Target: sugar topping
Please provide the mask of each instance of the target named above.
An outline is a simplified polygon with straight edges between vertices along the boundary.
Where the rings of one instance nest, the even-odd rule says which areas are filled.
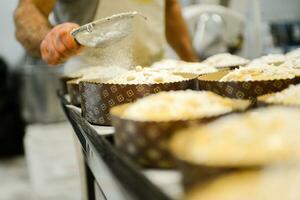
[[[278,66],[282,64],[286,61],[286,59],[285,55],[281,54],[268,54],[270,55],[263,56],[259,58],[255,59],[248,64],[247,67],[255,67],[266,64],[269,65],[273,65]]]
[[[219,68],[220,67],[240,66],[241,66],[245,65],[250,61],[246,59],[238,56],[227,53],[220,53],[222,54],[217,54],[210,57],[203,61],[203,63]]]
[[[219,71],[216,68],[206,63],[192,62],[179,61],[179,60],[164,59],[164,60],[154,63],[151,67],[151,69],[156,70],[165,70],[173,72],[192,73],[201,75],[202,74],[206,74],[215,72]]]
[[[265,80],[282,79],[286,79],[293,78],[300,73],[296,70],[295,69],[282,67],[277,67],[272,65],[264,64],[259,65],[261,66],[253,67],[242,67],[231,72],[224,76],[220,81],[256,81]]]
[[[222,97],[214,93],[205,91],[179,91],[163,92],[156,94],[154,94],[136,101],[125,110],[122,117],[129,119],[135,120],[150,121],[166,121],[175,120],[196,119],[206,117],[215,116],[230,112],[234,110],[245,109],[249,105],[249,101],[238,100],[234,100],[227,98]]]
[[[275,161],[281,161],[289,158],[292,154],[297,156],[298,152],[299,140],[300,125],[299,127],[300,110],[287,107],[274,106],[274,107],[259,109],[242,114],[236,114],[224,117],[205,126],[194,127],[178,132],[172,140],[171,145],[172,151],[179,159],[203,165],[214,166],[254,166],[268,164]]]
[[[165,70],[157,70],[159,71],[153,70],[144,70],[140,68],[142,67],[139,67],[135,69],[137,70],[132,70],[125,73],[112,79],[107,81],[107,83],[118,84],[148,84],[165,83],[183,81],[187,79],[179,75],[174,74]]]
[[[289,105],[300,105],[300,85],[290,85],[287,89],[283,90],[283,91],[272,94],[270,94],[259,97],[259,100],[269,103],[273,103]]]

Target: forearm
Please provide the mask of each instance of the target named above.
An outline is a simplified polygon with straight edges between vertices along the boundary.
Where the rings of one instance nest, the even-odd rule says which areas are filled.
[[[186,61],[198,61],[198,59],[196,55],[192,46],[191,38],[190,37],[184,20],[181,13],[181,8],[179,4],[176,0],[167,0],[166,3],[166,36],[167,40],[170,45],[176,52],[180,58]]]
[[[34,56],[41,56],[40,49],[40,45],[43,39],[46,35],[51,29],[51,27],[48,21],[48,15],[47,11],[39,9],[36,4],[35,0],[21,0],[15,12],[14,18],[15,22],[16,30],[16,38],[23,46],[28,52]],[[44,2],[45,4],[54,3],[50,1]],[[49,4],[48,7],[52,7]]]

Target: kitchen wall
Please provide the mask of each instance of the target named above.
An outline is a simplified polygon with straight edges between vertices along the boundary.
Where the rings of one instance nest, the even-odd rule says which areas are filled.
[[[279,0],[259,0],[261,8],[262,8],[262,16],[264,20],[269,21],[276,21],[291,20],[300,19],[300,1],[298,0],[283,0],[285,1]],[[213,4],[218,3],[222,0],[180,0],[180,1],[183,6],[187,6],[191,4],[202,3],[208,3]],[[253,1],[251,0],[230,0],[231,4],[234,4],[234,7],[241,10],[243,13],[245,8],[245,6],[247,1]]]
[[[13,21],[13,12],[17,5],[18,0],[1,0],[0,3],[0,23],[1,27],[0,38],[0,56],[4,58],[10,65],[11,67],[15,67],[19,62],[24,52],[24,51],[21,46],[16,40],[14,34],[15,31]]]
[[[300,1],[298,0],[261,0],[262,14],[263,19],[267,21],[273,21],[271,22],[277,21],[296,20],[300,21]]]
[[[5,58],[6,61],[12,66],[16,66],[21,58],[24,52],[22,48],[19,43],[15,40],[13,18],[12,19],[13,11],[17,4],[18,0],[0,0],[0,23],[1,27],[0,38],[0,56]],[[262,14],[262,18],[268,21],[281,20],[289,20],[300,19],[300,0],[284,0],[284,4],[282,0],[261,0]],[[181,0],[183,5],[187,5],[193,2],[197,2],[197,0]],[[199,2],[205,1],[208,2],[216,2],[216,0],[203,0]],[[239,0],[237,1],[244,2]]]

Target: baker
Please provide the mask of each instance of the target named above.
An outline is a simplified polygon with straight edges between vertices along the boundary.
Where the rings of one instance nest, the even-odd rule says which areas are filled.
[[[66,70],[71,71],[78,67],[97,65],[101,65],[101,55],[105,55],[106,48],[100,49],[91,49],[83,47],[76,42],[70,33],[74,29],[91,21],[123,12],[138,11],[148,18],[146,22],[142,19],[137,19],[134,24],[134,28],[132,34],[133,41],[132,46],[132,56],[134,65],[148,65],[164,57],[165,41],[167,41],[180,58],[186,61],[197,61],[185,23],[182,17],[180,4],[175,0],[46,0],[20,0],[14,16],[16,27],[16,36],[18,40],[24,47],[28,53],[35,57],[40,57],[47,63],[51,65],[57,65],[66,62]],[[89,59],[93,55],[98,59]]]

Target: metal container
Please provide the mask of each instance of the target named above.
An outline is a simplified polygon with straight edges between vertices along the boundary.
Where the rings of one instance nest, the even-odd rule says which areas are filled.
[[[20,72],[21,74],[20,81],[21,79],[21,92],[20,99],[22,107],[22,114],[27,123],[52,123],[66,120],[61,107],[61,106],[57,97],[57,90],[61,88],[61,85],[59,81],[59,77],[61,76],[63,71],[62,66],[56,67],[52,67],[46,64],[39,59],[33,58],[26,55],[25,61],[23,67]]]

